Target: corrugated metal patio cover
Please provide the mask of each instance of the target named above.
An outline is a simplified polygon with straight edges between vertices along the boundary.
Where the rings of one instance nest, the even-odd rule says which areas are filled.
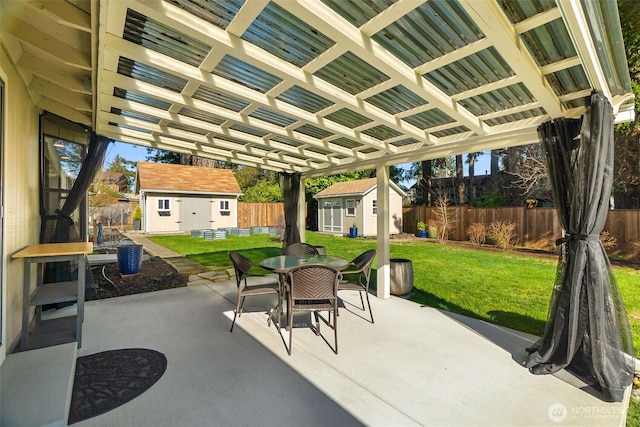
[[[633,108],[628,72],[611,47],[621,40],[617,16],[599,10],[599,2],[542,0],[522,2],[514,0],[404,1],[380,0],[153,0],[100,2],[97,133],[122,141],[211,157],[230,162],[281,171],[300,171],[308,175],[332,173],[536,142],[536,126],[551,118],[580,116],[593,89],[604,92],[619,113]]]

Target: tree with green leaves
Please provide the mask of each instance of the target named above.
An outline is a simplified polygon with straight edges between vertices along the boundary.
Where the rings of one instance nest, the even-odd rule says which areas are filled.
[[[233,168],[232,166],[223,161],[204,157],[187,154],[152,148],[147,148],[147,154],[145,158],[148,162],[161,163],[178,164],[203,167],[220,168]]]
[[[234,172],[237,181],[243,193],[238,200],[248,202],[283,202],[283,196],[279,184],[278,174],[276,172],[263,170],[257,168],[244,166],[239,166]]]
[[[133,186],[136,173],[136,162],[125,159],[119,155],[116,155],[113,159],[108,165],[106,171],[108,172],[123,173],[127,180],[128,188],[131,190]]]
[[[152,148],[147,148],[147,153],[145,159],[149,162],[159,163],[180,164],[180,154],[176,152]]]

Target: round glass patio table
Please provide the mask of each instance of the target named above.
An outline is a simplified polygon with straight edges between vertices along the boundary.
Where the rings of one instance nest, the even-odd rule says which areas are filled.
[[[264,268],[279,273],[287,273],[291,268],[309,263],[328,265],[339,270],[346,268],[349,264],[348,260],[337,256],[319,255],[281,255],[265,259],[259,264]]]

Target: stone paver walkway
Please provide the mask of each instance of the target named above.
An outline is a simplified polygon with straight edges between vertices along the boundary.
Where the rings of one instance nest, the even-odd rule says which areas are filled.
[[[229,267],[204,266],[183,256],[178,253],[156,243],[150,240],[139,232],[134,231],[132,232],[127,232],[127,237],[135,243],[143,246],[145,251],[151,255],[161,258],[173,267],[180,274],[189,275],[189,286],[205,284],[221,280],[229,280],[234,274],[233,268]]]
[[[142,234],[134,231],[134,232],[126,232],[128,238],[137,244],[143,245],[145,251],[151,255],[161,258],[172,266],[179,274],[194,275],[208,271],[210,269],[195,262],[167,248],[153,242]]]

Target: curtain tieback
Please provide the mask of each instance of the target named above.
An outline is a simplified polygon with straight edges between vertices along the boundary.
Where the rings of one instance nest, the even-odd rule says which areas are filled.
[[[64,213],[59,209],[56,209],[55,211],[58,217],[69,221],[72,226],[74,223],[73,219],[68,215]]]
[[[589,241],[593,242],[595,241],[599,241],[599,233],[597,234],[566,234],[563,237],[556,240],[556,246],[559,246],[568,242],[571,240],[576,241]]]

